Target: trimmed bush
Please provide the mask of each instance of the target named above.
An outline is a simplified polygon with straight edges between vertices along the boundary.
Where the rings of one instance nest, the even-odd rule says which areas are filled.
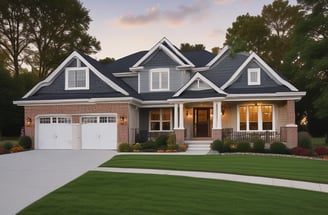
[[[9,142],[5,142],[3,146],[4,149],[9,150],[13,147],[13,144]]]
[[[18,141],[19,146],[21,146],[25,149],[31,149],[32,145],[32,141],[30,137],[28,136],[21,136]]]
[[[142,148],[141,144],[139,143],[137,143],[133,145],[133,150],[136,151],[140,151]]]
[[[291,152],[293,155],[306,156],[310,156],[312,154],[311,151],[311,150],[304,148],[300,147],[296,147],[292,149]]]
[[[280,154],[286,154],[288,152],[287,148],[285,144],[281,142],[273,142],[270,146],[270,151],[271,153]]]
[[[318,155],[320,156],[321,155],[328,155],[328,148],[324,146],[317,146],[314,148],[314,152]]]
[[[219,152],[223,152],[224,150],[224,145],[222,141],[220,140],[214,140],[212,144],[211,145],[211,149]]]
[[[167,149],[170,150],[178,150],[179,148],[179,146],[180,145],[176,144],[176,138],[175,134],[171,134],[168,136],[167,143]]]
[[[122,143],[120,144],[119,145],[119,152],[131,152],[132,150],[132,146],[128,143]]]
[[[264,140],[260,139],[256,139],[258,140],[255,140],[253,144],[253,148],[254,152],[262,153],[265,152],[265,144]]]
[[[156,151],[158,149],[157,145],[154,141],[150,140],[144,143],[141,143],[142,149],[144,151]]]
[[[312,147],[311,137],[309,133],[307,132],[299,132],[298,135],[298,147],[306,148],[307,149],[311,149]]]
[[[237,145],[237,151],[242,152],[247,152],[251,151],[251,147],[249,142],[238,142]]]
[[[167,146],[168,136],[169,135],[160,135],[156,138],[155,142],[158,148],[162,148],[163,146]]]

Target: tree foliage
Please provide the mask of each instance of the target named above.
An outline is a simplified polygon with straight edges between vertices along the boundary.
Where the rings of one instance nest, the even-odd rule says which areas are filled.
[[[5,52],[14,66],[15,75],[18,75],[21,63],[29,64],[32,68],[41,78],[47,76],[49,72],[73,50],[78,50],[88,54],[95,53],[100,50],[100,43],[96,39],[87,33],[91,19],[86,8],[77,0],[2,0],[0,8],[1,25],[0,32],[1,49]]]
[[[205,50],[206,47],[202,44],[198,44],[192,45],[188,43],[181,43],[180,46],[180,50],[183,51],[187,52],[188,51],[196,51]]]

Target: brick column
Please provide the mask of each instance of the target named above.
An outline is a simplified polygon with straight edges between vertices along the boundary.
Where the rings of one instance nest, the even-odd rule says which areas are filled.
[[[174,132],[175,130],[176,139],[176,143],[179,144],[183,144],[184,142],[184,135],[185,129],[175,129]]]
[[[286,133],[286,137],[287,147],[292,148],[297,146],[298,142],[298,131],[297,126],[295,123],[295,101],[293,100],[287,100],[287,108],[286,106],[287,112],[287,118]]]
[[[222,140],[222,129],[214,129],[213,127],[212,132],[212,137],[213,141],[216,140]]]

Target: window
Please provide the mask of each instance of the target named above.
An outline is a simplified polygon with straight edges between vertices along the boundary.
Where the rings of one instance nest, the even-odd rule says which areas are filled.
[[[89,89],[89,72],[88,68],[84,67],[74,67],[70,68],[66,68],[65,73],[65,89],[68,90],[78,90]]]
[[[168,131],[172,130],[172,123],[171,110],[169,109],[158,109],[160,110],[156,110],[150,111],[150,131]]]
[[[40,120],[40,124],[69,124],[73,123],[70,121],[72,121],[70,117],[41,117]]]
[[[243,106],[239,106],[239,113],[238,117],[239,123],[239,130],[242,131],[253,131],[272,130],[273,128],[273,105],[247,105]]]
[[[169,90],[169,69],[164,69],[165,68],[161,69],[154,69],[150,70],[151,83],[150,83],[152,92],[153,91],[158,91]]]
[[[261,72],[260,68],[249,68],[248,71],[248,85],[260,85],[260,70]]]

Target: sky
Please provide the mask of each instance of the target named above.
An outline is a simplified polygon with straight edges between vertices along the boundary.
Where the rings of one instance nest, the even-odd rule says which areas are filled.
[[[168,39],[175,45],[179,47],[181,43],[203,44],[209,52],[214,47],[223,47],[226,31],[229,28],[239,15],[243,15],[247,13],[251,15],[259,15],[264,5],[271,4],[273,0],[80,0],[84,7],[89,10],[89,14],[92,20],[89,27],[89,34],[97,38],[101,43],[102,50],[91,56],[97,59],[108,57],[117,59],[139,51],[151,49],[154,45],[164,37]],[[290,4],[295,5],[297,0],[289,0]]]

